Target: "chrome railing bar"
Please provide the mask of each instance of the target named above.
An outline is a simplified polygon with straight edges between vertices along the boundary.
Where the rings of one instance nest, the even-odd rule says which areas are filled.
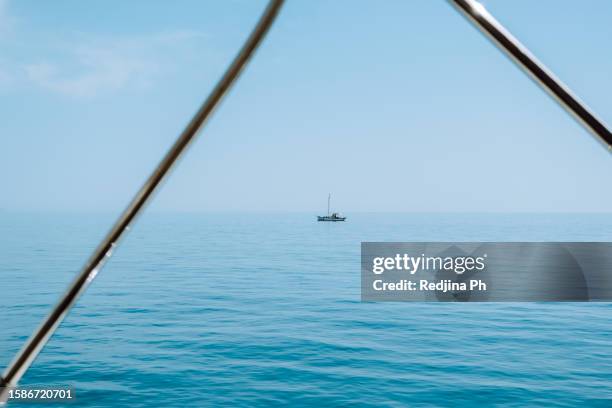
[[[475,0],[448,0],[501,49],[538,84],[543,88],[563,107],[602,143],[608,150],[612,150],[612,134],[609,127],[541,62],[522,44],[500,23],[490,14],[482,4]]]
[[[260,44],[273,23],[282,5],[285,0],[271,0],[245,43],[213,90],[172,146],[123,212],[107,235],[95,250],[88,261],[47,317],[31,336],[4,372],[0,386],[0,404],[6,400],[9,389],[17,384],[80,296],[94,279],[119,242],[136,218],[142,211],[162,182],[168,175],[171,169],[187,149],[239,75]]]

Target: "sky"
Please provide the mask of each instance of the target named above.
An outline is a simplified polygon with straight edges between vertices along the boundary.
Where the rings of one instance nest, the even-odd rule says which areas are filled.
[[[612,212],[612,190],[609,186],[612,164],[610,154],[444,0],[350,1],[289,1],[254,59],[153,202],[151,211],[301,211],[325,213],[328,191],[333,193],[333,208],[342,212]],[[123,209],[214,85],[265,7],[265,1],[70,1],[0,0],[0,211],[119,211]],[[605,0],[486,0],[483,5],[607,122],[612,124],[612,53],[608,52],[612,34],[612,2]]]

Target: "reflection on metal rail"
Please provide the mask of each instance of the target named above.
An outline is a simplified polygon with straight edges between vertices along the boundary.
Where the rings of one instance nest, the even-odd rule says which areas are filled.
[[[607,126],[581,101],[577,98],[569,88],[565,85],[548,69],[523,45],[489,13],[483,5],[475,0],[448,0],[454,5],[501,49],[505,52],[539,84],[547,91],[571,114],[605,145],[608,150],[612,149],[612,134]]]
[[[63,320],[75,302],[91,283],[131,224],[141,212],[182,154],[187,150],[190,144],[239,75],[258,47],[274,21],[282,5],[284,0],[271,0],[260,19],[243,46],[227,70],[198,111],[124,211],[110,231],[96,249],[87,263],[37,330],[33,333],[8,367],[0,380],[0,405],[6,400],[8,387],[16,385]]]

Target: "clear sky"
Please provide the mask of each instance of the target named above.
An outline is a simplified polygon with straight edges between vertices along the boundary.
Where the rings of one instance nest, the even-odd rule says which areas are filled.
[[[334,206],[341,211],[612,211],[612,157],[444,0],[352,1],[289,1],[254,60],[156,199],[154,210],[325,211],[327,192],[334,192]],[[118,211],[123,208],[212,87],[252,27],[265,3],[261,1],[68,1],[0,0],[0,210]],[[487,0],[483,4],[606,121],[612,124],[612,25],[612,2],[605,0]]]

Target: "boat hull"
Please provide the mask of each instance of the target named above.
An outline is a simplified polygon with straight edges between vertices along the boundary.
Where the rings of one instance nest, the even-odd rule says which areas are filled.
[[[322,216],[317,216],[317,220],[321,222],[321,221],[326,222],[336,222],[345,221],[346,219],[346,217],[340,217]]]

